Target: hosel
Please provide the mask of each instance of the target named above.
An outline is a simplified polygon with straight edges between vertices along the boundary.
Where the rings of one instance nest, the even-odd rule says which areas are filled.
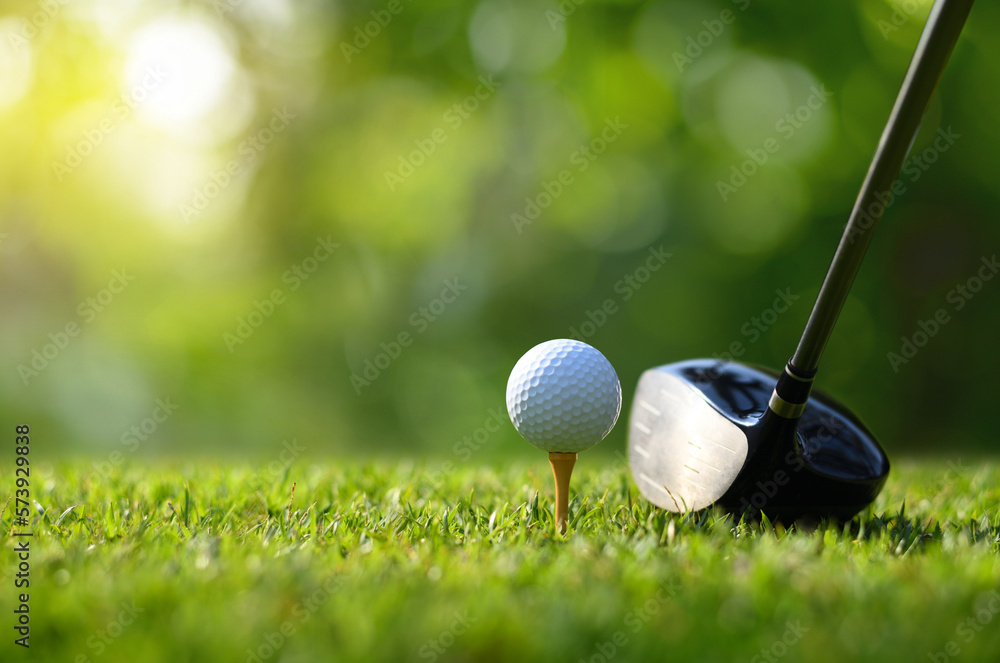
[[[779,378],[769,401],[768,411],[784,419],[795,420],[799,419],[804,411],[811,392],[816,370],[806,373],[798,371],[789,360]]]
[[[795,457],[801,452],[796,442],[796,429],[810,396],[815,371],[810,375],[803,375],[789,363],[779,378],[766,408],[755,426],[758,430],[752,439],[753,446],[749,451],[747,462],[724,495],[716,503],[735,512],[757,511],[756,506],[747,501],[747,495],[763,491],[760,481],[781,484],[779,471],[791,475]],[[780,440],[781,444],[762,443],[762,442]],[[774,498],[772,493],[767,499]]]

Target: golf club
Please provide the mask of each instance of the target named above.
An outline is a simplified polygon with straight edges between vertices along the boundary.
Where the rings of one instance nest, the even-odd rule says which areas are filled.
[[[931,10],[863,184],[796,351],[780,374],[738,363],[704,359],[673,363],[645,371],[639,380],[631,412],[628,436],[630,464],[634,478],[643,495],[656,505],[673,512],[702,509],[715,503],[732,512],[765,513],[768,517],[788,520],[804,515],[847,519],[874,501],[889,474],[889,460],[871,432],[844,406],[812,388],[820,359],[917,132],[926,109],[971,8],[974,0],[938,0]]]

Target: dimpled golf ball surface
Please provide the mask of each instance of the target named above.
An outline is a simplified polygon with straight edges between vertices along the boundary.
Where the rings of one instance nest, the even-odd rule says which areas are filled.
[[[561,339],[544,342],[529,350],[515,365],[507,382],[506,399],[508,414],[516,429],[528,442],[546,451],[570,453],[582,451],[595,445],[607,435],[616,423],[621,407],[621,389],[617,375],[609,361],[593,346],[574,340]]]

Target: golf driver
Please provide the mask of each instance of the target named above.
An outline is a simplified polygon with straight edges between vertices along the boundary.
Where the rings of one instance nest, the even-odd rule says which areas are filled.
[[[732,512],[764,513],[770,517],[788,520],[804,515],[848,519],[871,503],[880,491],[889,472],[888,458],[869,430],[846,407],[812,388],[820,359],[925,112],[974,0],[938,0],[933,6],[859,194],[796,351],[780,374],[732,362],[702,359],[664,365],[644,372],[637,386],[628,430],[630,464],[635,481],[644,496],[656,505],[673,512],[702,509],[715,503]]]

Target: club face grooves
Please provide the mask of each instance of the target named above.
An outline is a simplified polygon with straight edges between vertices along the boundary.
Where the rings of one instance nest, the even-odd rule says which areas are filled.
[[[640,380],[633,405],[629,429],[629,453],[634,476],[641,492],[654,503],[672,511],[704,508],[719,499],[734,481],[745,464],[747,453],[747,440],[742,428],[717,413],[709,402],[679,374],[662,367],[646,371]]]

